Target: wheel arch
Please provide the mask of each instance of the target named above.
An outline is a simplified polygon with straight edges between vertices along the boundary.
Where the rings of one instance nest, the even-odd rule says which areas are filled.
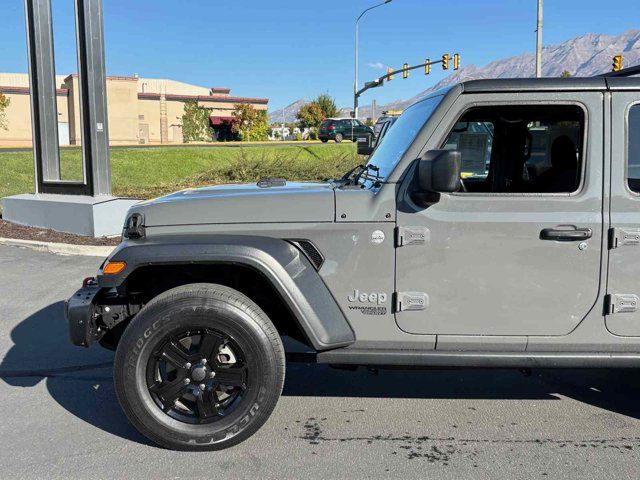
[[[188,283],[207,281],[224,284],[237,289],[251,298],[256,291],[248,288],[248,283],[239,282],[235,287],[224,280],[226,278],[262,280],[256,282],[258,286],[267,284],[278,297],[273,299],[284,307],[312,347],[318,351],[347,346],[355,341],[354,332],[315,268],[296,247],[284,240],[266,237],[220,235],[205,238],[176,236],[169,238],[138,242],[125,241],[109,256],[108,261],[122,261],[126,263],[125,269],[117,275],[106,275],[100,270],[97,281],[101,287],[132,291],[145,285],[145,279],[157,284],[158,278],[170,280],[160,290]],[[261,308],[265,305],[264,301],[255,301]],[[284,319],[272,319],[276,325]]]

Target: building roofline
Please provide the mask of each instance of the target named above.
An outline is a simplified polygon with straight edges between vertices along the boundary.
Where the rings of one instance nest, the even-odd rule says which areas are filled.
[[[107,75],[105,79],[112,80],[134,81],[138,82],[139,77],[129,76],[113,76]],[[80,76],[76,73],[72,74],[70,74],[64,79],[65,83],[68,79],[73,78],[77,78]]]
[[[265,98],[239,97],[224,95],[198,96],[173,94],[166,94],[167,100],[182,101],[194,100],[204,102],[233,103],[241,103],[268,104],[269,99]],[[7,94],[21,94],[26,95],[30,94],[30,87],[6,86],[0,85],[0,92]],[[160,93],[137,93],[139,99],[160,99]],[[56,89],[57,96],[69,96],[69,89]]]
[[[0,92],[7,94],[17,94],[30,95],[30,87],[8,86],[0,86]],[[56,96],[68,96],[70,90],[66,89],[56,89]]]
[[[245,103],[264,104],[268,104],[269,99],[265,98],[242,97],[213,95],[207,96],[185,95],[173,94],[166,94],[166,100],[184,101],[193,100],[205,102],[232,103]],[[159,99],[162,94],[158,93],[144,92],[146,93],[138,93],[138,99]]]

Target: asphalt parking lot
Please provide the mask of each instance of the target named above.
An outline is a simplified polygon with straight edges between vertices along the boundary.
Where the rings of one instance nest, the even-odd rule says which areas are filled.
[[[325,366],[289,364],[283,397],[269,422],[247,442],[225,451],[206,453],[177,453],[153,446],[131,427],[116,402],[111,373],[112,354],[97,347],[86,350],[70,345],[63,316],[63,300],[77,288],[82,278],[94,274],[100,259],[87,257],[65,257],[0,245],[0,478],[143,478],[147,479],[252,478],[337,478],[435,478],[439,479],[496,478],[635,479],[640,473],[640,375],[635,371],[534,371],[530,377],[514,371],[381,371],[376,376],[363,369],[356,372],[337,371]]]

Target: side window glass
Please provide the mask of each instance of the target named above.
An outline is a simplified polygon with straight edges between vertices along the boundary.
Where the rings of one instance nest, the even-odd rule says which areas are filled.
[[[634,105],[629,109],[628,126],[627,177],[629,188],[636,193],[640,193],[640,105]]]
[[[460,151],[462,159],[461,192],[510,193],[570,193],[578,190],[582,174],[582,143],[584,123],[584,112],[576,106],[543,106],[539,105],[523,106],[508,105],[473,108],[464,113],[451,130],[442,148]]]
[[[444,145],[444,149],[455,150],[460,150],[462,157],[462,179],[473,177],[486,179],[488,175],[488,171],[491,158],[491,151],[494,125],[490,122],[457,122]]]

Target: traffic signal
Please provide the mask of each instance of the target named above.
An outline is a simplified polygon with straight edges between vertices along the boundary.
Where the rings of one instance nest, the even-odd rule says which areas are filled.
[[[612,69],[614,72],[619,71],[622,69],[623,57],[622,55],[614,55],[613,60]]]
[[[443,70],[448,70],[449,66],[449,61],[450,57],[449,54],[443,54],[442,59],[442,66]]]
[[[402,75],[404,79],[408,78],[409,74],[409,69],[408,71],[409,66],[408,63],[404,63],[402,69],[403,70]]]
[[[389,81],[393,80],[394,76],[390,73],[394,71],[393,70],[391,67],[387,67],[387,81]]]
[[[430,63],[430,59],[427,58],[425,61],[425,64],[424,69],[425,75],[429,75],[430,73],[431,66]]]
[[[460,65],[460,55],[457,53],[453,55],[453,68],[454,70],[458,70]]]

